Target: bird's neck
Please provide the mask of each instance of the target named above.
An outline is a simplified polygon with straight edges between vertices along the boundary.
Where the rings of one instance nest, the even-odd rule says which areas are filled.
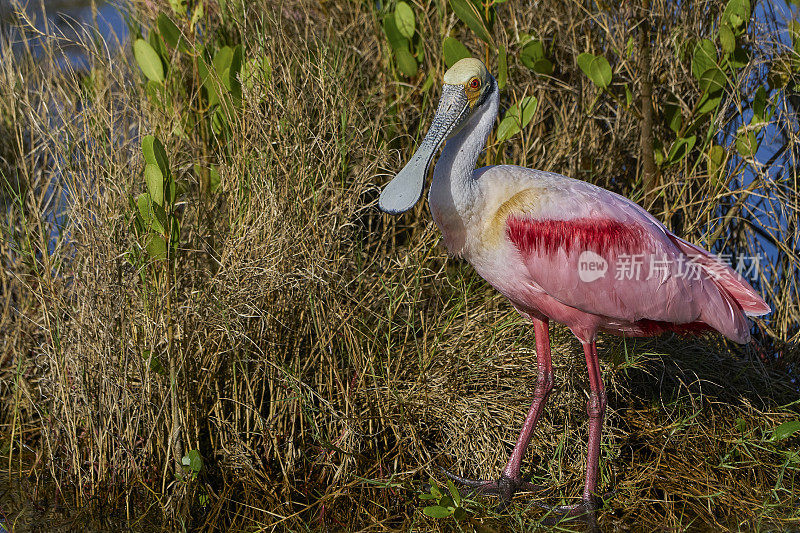
[[[429,198],[429,202],[434,219],[442,231],[446,245],[451,252],[458,254],[463,250],[465,236],[465,228],[474,204],[476,191],[473,175],[478,158],[484,148],[497,116],[499,101],[499,94],[496,84],[487,100],[459,131],[448,140],[435,166]]]
[[[499,94],[496,85],[479,111],[474,114],[460,130],[448,140],[434,169],[434,181],[449,182],[451,191],[455,193],[455,186],[470,187],[478,158],[484,148],[497,116],[499,101]]]

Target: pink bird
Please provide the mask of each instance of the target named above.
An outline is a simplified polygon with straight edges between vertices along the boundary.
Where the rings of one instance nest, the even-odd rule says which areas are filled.
[[[450,476],[482,493],[499,496],[506,503],[516,491],[535,489],[519,476],[522,458],[554,383],[549,340],[549,319],[566,325],[582,343],[588,369],[590,396],[587,406],[589,429],[585,485],[581,503],[568,509],[572,513],[596,508],[601,429],[607,403],[596,348],[598,331],[633,337],[658,335],[663,332],[694,332],[712,329],[741,344],[750,339],[748,316],[761,316],[771,311],[769,306],[739,274],[710,253],[671,234],[658,220],[632,201],[594,185],[557,174],[508,165],[474,168],[497,117],[499,101],[498,84],[481,61],[472,58],[459,61],[445,73],[442,95],[431,126],[415,155],[380,194],[379,207],[392,215],[409,210],[420,200],[427,170],[440,144],[447,142],[435,167],[429,195],[430,208],[448,251],[467,260],[484,279],[509,299],[514,307],[534,324],[538,370],[534,399],[510,458],[497,481],[476,481]]]

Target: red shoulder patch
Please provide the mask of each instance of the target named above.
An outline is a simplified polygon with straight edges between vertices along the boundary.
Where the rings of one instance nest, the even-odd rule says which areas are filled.
[[[523,254],[544,253],[552,254],[561,249],[568,251],[576,250],[580,251],[591,250],[602,255],[622,253],[632,254],[641,252],[645,247],[645,230],[638,225],[622,223],[611,219],[580,218],[567,220],[549,220],[521,219],[511,215],[507,220],[506,234],[512,242]]]

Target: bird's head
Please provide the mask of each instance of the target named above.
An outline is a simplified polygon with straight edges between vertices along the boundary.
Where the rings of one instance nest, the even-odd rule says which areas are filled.
[[[425,176],[436,151],[443,142],[459,131],[472,115],[486,103],[488,97],[495,88],[496,82],[481,61],[473,58],[465,58],[454,64],[444,75],[442,93],[437,110],[429,130],[416,152],[405,166],[383,190],[379,199],[379,209],[392,214],[399,214],[412,208],[420,199],[423,191]]]

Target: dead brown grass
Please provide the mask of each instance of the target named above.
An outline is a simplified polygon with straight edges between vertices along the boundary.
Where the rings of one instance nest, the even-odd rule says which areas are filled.
[[[455,525],[421,515],[420,484],[441,465],[483,477],[495,477],[525,415],[536,376],[531,329],[463,263],[446,258],[425,207],[396,220],[375,211],[376,192],[413,149],[413,138],[429,119],[433,95],[419,96],[423,78],[409,85],[390,77],[379,23],[369,5],[307,2],[241,4],[225,31],[240,36],[249,55],[268,57],[274,73],[247,92],[221,167],[222,191],[212,202],[201,201],[191,167],[207,152],[199,135],[171,136],[183,110],[151,105],[127,50],[109,56],[88,43],[93,90],[78,90],[86,73],[54,69],[55,45],[35,60],[29,52],[0,58],[0,116],[9,135],[3,140],[4,172],[25,185],[5,203],[0,288],[5,300],[0,322],[3,448],[9,489],[0,504],[30,527],[111,529],[123,518],[132,530],[186,527],[205,530],[448,530]],[[797,389],[780,364],[761,365],[758,355],[795,346],[796,324],[796,249],[788,251],[769,299],[777,308],[756,351],[732,348],[715,339],[637,342],[603,339],[604,369],[611,396],[603,446],[602,485],[617,492],[600,524],[623,529],[749,529],[779,527],[797,519],[796,465],[788,454],[797,441],[772,442],[771,429],[797,415]],[[592,14],[578,3],[542,2],[536,14],[521,3],[508,2],[498,38],[513,44],[517,27],[552,36],[564,73],[550,80],[513,70],[508,95],[536,94],[542,107],[536,124],[506,148],[490,147],[487,158],[563,172],[632,194],[636,192],[636,122],[603,100],[587,115],[593,88],[567,60],[571,50],[624,44],[626,22]],[[166,140],[172,168],[192,185],[182,215],[186,233],[171,290],[179,367],[179,420],[184,449],[198,449],[206,462],[198,480],[178,481],[170,473],[170,382],[142,357],[143,350],[165,354],[168,323],[164,290],[146,287],[126,256],[138,243],[130,225],[128,196],[143,191],[139,137],[153,131]],[[582,483],[585,440],[584,364],[569,334],[555,328],[557,389],[534,439],[531,475],[553,487],[548,503],[575,497]],[[696,221],[716,219],[743,191],[736,184],[714,191],[700,170],[674,168],[662,177],[666,200],[653,207],[676,231],[696,239],[714,230]],[[544,513],[521,503],[504,514],[474,503],[468,530],[528,530],[537,527]],[[655,57],[664,91],[688,92],[685,72],[670,59],[666,34]],[[426,36],[456,26],[442,1],[419,4]],[[756,176],[767,206],[796,201],[796,189]],[[796,241],[796,225],[782,226],[775,217],[762,230],[787,246]],[[736,248],[757,246],[746,222],[722,236]],[[682,32],[702,35],[707,15],[680,14]],[[438,39],[427,42],[425,64],[440,79]],[[716,3],[703,3],[699,14],[715,10]]]

